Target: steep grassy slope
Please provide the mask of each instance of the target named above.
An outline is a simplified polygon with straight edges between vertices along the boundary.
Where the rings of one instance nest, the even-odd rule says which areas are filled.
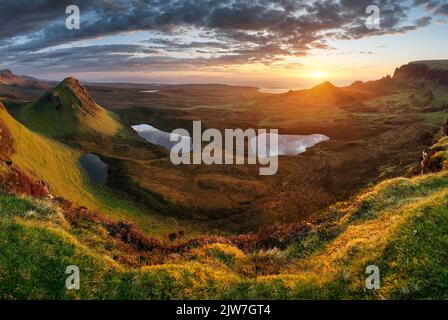
[[[416,298],[429,298],[444,299],[448,297],[448,252],[448,211],[446,204],[448,197],[448,171],[442,171],[412,178],[399,178],[385,181],[346,203],[339,203],[326,212],[321,223],[313,226],[297,240],[292,241],[287,247],[265,250],[240,250],[236,244],[222,243],[226,239],[190,242],[190,246],[172,245],[144,240],[150,244],[142,247],[125,241],[130,237],[113,231],[113,222],[102,223],[100,219],[90,219],[87,213],[74,216],[54,203],[6,195],[0,196],[0,246],[9,254],[0,256],[0,296],[4,298],[90,298],[135,299],[150,298],[157,299],[188,298],[274,298],[278,299],[311,298],[403,299]],[[81,291],[64,291],[65,267],[72,264],[79,265],[82,274]],[[366,265],[378,265],[381,273],[381,290],[364,290]],[[438,157],[448,155],[448,138],[444,138],[437,145]]]
[[[6,110],[0,108],[0,118],[9,130],[14,140],[13,144],[15,151],[11,156],[11,160],[21,168],[35,175],[42,180],[50,184],[50,191],[56,196],[63,196],[77,202],[84,202],[91,203],[92,196],[84,189],[84,178],[78,163],[78,159],[81,153],[60,143],[54,141],[32,132],[14,119]]]
[[[52,195],[65,198],[76,203],[82,204],[93,210],[100,210],[104,213],[119,219],[126,219],[138,222],[146,231],[159,235],[175,230],[177,226],[168,219],[164,219],[144,212],[125,201],[120,200],[101,187],[94,188],[88,184],[88,180],[79,163],[79,158],[83,152],[31,131],[13,118],[4,107],[0,107],[0,121],[7,129],[12,138],[12,146],[14,151],[9,157],[15,165],[39,180],[43,181],[47,184]],[[0,163],[0,169],[4,165]]]
[[[98,105],[91,99],[86,90],[77,79],[71,78],[67,78],[53,89],[49,91],[36,101],[20,109],[17,115],[20,121],[24,123],[31,129],[42,133],[51,137],[58,137],[73,136],[79,134],[100,135],[111,136],[117,133],[121,126],[105,109]]]

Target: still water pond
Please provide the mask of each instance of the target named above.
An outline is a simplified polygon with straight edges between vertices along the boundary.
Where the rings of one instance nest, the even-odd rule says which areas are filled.
[[[305,152],[308,148],[312,147],[321,142],[329,140],[330,138],[321,134],[303,135],[278,135],[269,133],[267,134],[262,134],[254,138],[250,142],[250,152],[253,150],[257,150],[257,143],[258,145],[258,155],[263,157],[268,156],[278,156],[287,155],[291,156],[300,154]],[[182,151],[189,153],[192,149],[192,141],[191,137],[175,135],[173,136],[175,141],[170,141],[170,137],[171,133],[160,130],[148,124],[134,125],[132,127],[138,134],[141,137],[152,144],[160,145],[166,149],[169,150],[180,141],[182,141]],[[270,148],[270,139],[275,135],[278,142],[278,148]]]
[[[173,134],[173,138],[175,141],[170,141],[171,133],[160,130],[150,125],[146,124],[132,126],[132,129],[136,131],[138,135],[146,140],[152,144],[159,145],[170,151],[172,147],[176,145],[181,141],[182,145],[182,150],[187,153],[191,151],[192,147],[192,141],[191,137],[176,135],[178,134]]]
[[[108,167],[106,163],[102,161],[98,155],[89,153],[81,157],[80,160],[81,165],[88,175],[91,183],[96,184],[101,184],[106,182],[107,178],[108,171]]]

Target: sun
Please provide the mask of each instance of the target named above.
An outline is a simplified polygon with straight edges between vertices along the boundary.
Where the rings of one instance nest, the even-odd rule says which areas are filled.
[[[317,70],[315,72],[314,70],[311,74],[313,78],[319,79],[323,77],[324,75],[325,74],[321,71]]]

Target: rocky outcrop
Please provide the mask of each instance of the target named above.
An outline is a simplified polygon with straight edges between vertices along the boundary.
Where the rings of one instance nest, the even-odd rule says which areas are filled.
[[[434,82],[441,85],[448,85],[448,70],[442,69],[433,68],[428,65],[424,63],[411,63],[396,69],[393,78],[395,80],[408,80],[412,79],[417,80],[426,80]]]
[[[3,79],[9,80],[13,80],[15,77],[11,70],[7,69],[3,70],[0,70],[0,78]]]
[[[78,111],[83,115],[89,115],[94,116],[99,110],[99,108],[90,96],[84,86],[76,78],[70,77],[60,83],[57,87],[50,91],[41,98],[55,105],[56,109],[63,109],[61,105],[65,104]],[[65,102],[63,98],[63,97],[65,97]]]

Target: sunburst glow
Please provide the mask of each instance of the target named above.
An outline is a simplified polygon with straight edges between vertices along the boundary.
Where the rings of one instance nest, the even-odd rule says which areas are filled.
[[[323,77],[324,75],[325,74],[321,71],[318,70],[314,71],[313,71],[311,75],[312,75],[313,78],[319,79]]]

